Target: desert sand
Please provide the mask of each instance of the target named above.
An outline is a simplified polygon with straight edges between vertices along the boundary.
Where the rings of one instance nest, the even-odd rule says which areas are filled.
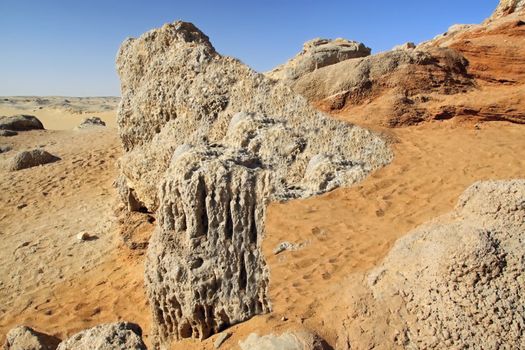
[[[339,189],[315,198],[272,204],[269,209],[263,250],[271,272],[270,296],[274,310],[271,314],[258,316],[231,329],[233,335],[224,345],[232,347],[252,332],[268,333],[300,326],[316,330],[329,342],[336,341],[332,325],[338,315],[341,295],[350,280],[363,278],[363,273],[377,264],[387,253],[395,240],[422,223],[452,209],[460,193],[476,180],[517,178],[525,172],[525,140],[522,126],[504,122],[475,124],[444,121],[398,129],[379,129],[391,141],[395,154],[394,161],[355,187]],[[43,145],[51,152],[61,157],[62,161],[13,173],[2,170],[2,213],[0,217],[2,241],[1,271],[2,281],[0,290],[2,301],[0,328],[2,336],[15,325],[24,324],[63,338],[100,323],[126,320],[141,324],[147,344],[151,318],[143,287],[143,250],[132,250],[122,241],[122,232],[131,229],[115,226],[115,191],[112,184],[116,176],[115,161],[121,153],[115,129],[109,127],[86,130],[28,131],[1,141],[17,150]],[[212,349],[215,336],[202,342],[185,341],[175,345],[174,349]],[[273,250],[283,241],[299,244],[300,249],[273,254]],[[94,240],[79,242],[75,236],[83,230],[97,236]],[[153,225],[139,227],[145,237],[151,233]],[[50,124],[46,116],[36,113],[46,126]],[[71,116],[65,112],[55,117],[67,119]],[[338,118],[345,120],[351,117],[339,113]],[[11,151],[0,155],[4,159],[10,156]]]

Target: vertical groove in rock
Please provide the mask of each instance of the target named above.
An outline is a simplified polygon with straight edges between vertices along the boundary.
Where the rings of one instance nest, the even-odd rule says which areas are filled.
[[[190,23],[176,22],[124,42],[117,57],[117,68],[121,78],[122,96],[118,118],[120,136],[125,152],[119,162],[120,176],[117,185],[123,199],[133,211],[138,206],[157,212],[157,228],[149,243],[145,282],[153,313],[155,342],[167,344],[173,339],[204,338],[229,326],[270,310],[268,296],[268,271],[261,251],[266,207],[269,201],[308,197],[358,182],[372,171],[388,163],[393,155],[384,140],[367,130],[331,119],[312,108],[305,99],[297,95],[285,84],[270,80],[234,59],[219,55],[204,34]]]

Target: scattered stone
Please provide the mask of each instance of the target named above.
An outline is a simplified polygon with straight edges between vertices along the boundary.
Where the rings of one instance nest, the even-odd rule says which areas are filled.
[[[317,38],[306,42],[303,46],[303,50],[293,58],[284,64],[277,67],[266,74],[269,78],[281,80],[294,80],[302,76],[315,70],[326,66],[335,64],[345,60],[362,57],[369,56],[372,50],[361,43],[340,38],[334,40]]]
[[[65,340],[59,344],[57,350],[111,350],[115,349],[138,350],[146,350],[146,347],[142,340],[142,330],[137,324],[126,322],[117,322],[119,323],[106,324],[100,325],[80,332]]]
[[[12,158],[8,167],[10,171],[15,171],[32,167],[46,164],[58,161],[60,158],[53,155],[44,150],[40,149],[32,149],[34,150],[24,151],[20,152]]]
[[[0,136],[8,137],[13,136],[15,136],[19,134],[15,131],[11,130],[7,130],[1,129],[0,132]]]
[[[278,336],[273,334],[260,336],[252,332],[244,341],[239,341],[240,350],[326,350],[331,348],[321,339],[315,335],[305,331],[299,331],[297,332],[285,332]]]
[[[22,203],[22,204],[17,205],[17,209],[22,209],[28,206],[27,205],[26,203]]]
[[[271,311],[268,296],[268,272],[261,249],[266,208],[270,201],[310,196],[353,184],[391,160],[392,154],[385,141],[374,133],[330,118],[312,108],[305,99],[294,93],[287,84],[266,78],[235,59],[219,55],[204,34],[190,23],[176,22],[124,42],[117,57],[117,68],[121,79],[122,99],[118,115],[119,132],[125,153],[119,161],[120,175],[116,183],[123,201],[131,209],[157,213],[157,227],[148,245],[145,283],[154,318],[153,339],[164,346],[174,339],[207,337],[254,315]]]
[[[276,255],[286,250],[293,250],[295,246],[295,245],[289,242],[281,242],[273,251],[274,254]]]
[[[81,231],[83,232],[78,233],[76,237],[77,239],[77,240],[81,241],[85,241],[89,239],[90,237],[89,233],[85,231]]]
[[[55,350],[60,342],[60,339],[37,331],[29,327],[23,326],[19,326],[12,329],[7,333],[5,345],[4,343],[3,350]]]
[[[38,129],[42,130],[44,129],[43,125],[35,116],[29,115],[16,115],[9,117],[0,117],[0,129],[6,130],[19,131],[38,130]]]
[[[77,128],[77,129],[81,129],[93,127],[102,127],[106,126],[106,124],[103,120],[98,117],[94,116],[95,117],[90,117],[85,119]]]
[[[10,152],[8,151],[12,150],[12,146],[6,145],[0,145],[0,154],[3,153]]]
[[[286,321],[289,319],[285,316],[282,316],[281,319],[281,321],[285,322]]]
[[[221,332],[215,341],[214,344],[214,348],[216,349],[220,348],[223,343],[231,336],[231,333],[227,332]]]

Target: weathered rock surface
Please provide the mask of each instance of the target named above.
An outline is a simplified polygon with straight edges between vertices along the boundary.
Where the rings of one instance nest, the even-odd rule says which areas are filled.
[[[55,350],[61,340],[52,336],[41,333],[29,327],[23,326],[19,326],[9,331],[6,337],[6,341],[3,347],[3,350]]]
[[[12,151],[12,146],[8,145],[0,145],[0,153],[5,153],[10,151],[11,149]]]
[[[0,129],[6,130],[21,131],[33,130],[44,129],[43,125],[35,116],[27,115],[14,115],[16,116],[4,117],[6,116],[0,117]]]
[[[241,350],[322,350],[329,349],[323,340],[317,336],[305,331],[299,331],[297,332],[286,332],[279,335],[270,334],[268,335],[260,336],[254,333],[250,334],[244,341],[240,341],[239,344]]]
[[[317,38],[309,41],[304,44],[301,52],[287,62],[275,68],[271,71],[265,74],[272,79],[294,80],[304,75],[317,69],[349,59],[369,56],[372,50],[361,43],[340,38],[334,40]]]
[[[95,117],[90,117],[83,120],[81,124],[76,128],[81,129],[83,129],[93,127],[102,127],[106,126],[106,124],[103,120],[98,117],[94,116]]]
[[[65,340],[59,344],[57,350],[113,350],[117,349],[136,350],[146,350],[146,347],[141,338],[142,334],[141,328],[136,324],[125,322],[119,322],[117,323],[100,325],[80,332]]]
[[[190,23],[176,22],[127,41],[122,46],[116,61],[122,84],[122,98],[118,117],[120,137],[126,152],[120,160],[121,177],[116,181],[122,198],[132,210],[157,211],[158,227],[149,244],[146,272],[146,285],[154,317],[154,332],[158,341],[165,343],[173,339],[191,337],[204,338],[229,326],[271,309],[267,296],[268,273],[260,249],[263,235],[266,205],[270,200],[303,197],[325,192],[340,186],[348,186],[362,179],[371,171],[391,161],[391,153],[385,142],[375,134],[360,128],[333,120],[311,108],[305,99],[295,94],[286,84],[268,79],[232,58],[221,56],[216,52],[206,36]]]
[[[500,0],[498,6],[492,16],[491,19],[495,19],[503,17],[511,14],[514,13],[520,12],[525,10],[525,0]]]
[[[444,48],[432,48],[427,50],[395,50],[359,59],[349,60],[311,72],[296,81],[292,85],[295,91],[321,106],[323,109],[333,111],[369,104],[377,99],[388,105],[388,110],[384,114],[388,119],[378,123],[393,126],[413,124],[429,118],[425,110],[417,107],[418,102],[425,102],[425,97],[432,93],[438,93],[448,95],[468,91],[474,87],[473,81],[467,74],[468,63],[461,54],[453,50]]]
[[[27,151],[22,151],[16,154],[10,161],[9,170],[14,171],[28,168],[36,166],[51,163],[60,160],[60,158],[53,155],[42,149],[34,149]]]
[[[392,50],[408,50],[415,49],[416,47],[416,45],[412,42],[406,42],[406,43],[399,45],[395,46]]]
[[[525,180],[477,182],[461,196],[454,212],[422,226],[398,241],[380,266],[370,273],[367,283],[374,298],[361,308],[366,322],[376,322],[371,329],[385,329],[380,326],[380,322],[386,322],[386,331],[373,336],[386,338],[385,348],[462,348],[505,349],[524,348],[525,306],[525,266],[523,262],[525,247],[523,233],[525,229]],[[346,340],[340,348],[359,347],[369,334]],[[348,322],[347,331],[353,327],[362,327],[363,324]]]
[[[18,133],[16,131],[10,130],[0,130],[0,136],[8,137],[11,136],[16,136]]]

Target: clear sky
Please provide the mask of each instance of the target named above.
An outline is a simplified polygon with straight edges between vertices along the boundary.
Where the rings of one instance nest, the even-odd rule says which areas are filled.
[[[458,23],[479,23],[491,14],[497,4],[498,0],[445,0],[435,1],[413,0],[377,0],[373,1],[341,0],[334,1],[326,0],[184,0],[120,0],[0,0],[0,96],[13,95],[119,96],[119,84],[114,65],[115,56],[121,42],[127,37],[135,37],[148,30],[179,19],[192,22],[209,36],[214,46],[220,53],[237,57],[258,71],[265,71],[285,61],[300,51],[303,42],[316,37],[334,38],[342,37],[363,42],[377,52],[389,49],[395,45],[409,41],[419,43],[445,31],[450,25]]]

